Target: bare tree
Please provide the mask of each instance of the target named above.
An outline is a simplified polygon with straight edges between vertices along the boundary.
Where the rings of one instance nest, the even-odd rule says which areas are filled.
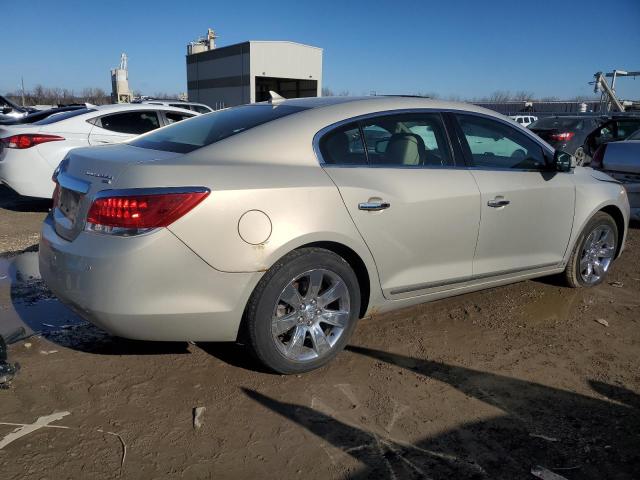
[[[518,91],[512,96],[513,100],[520,101],[529,101],[533,100],[534,96],[533,92],[521,90],[522,91]]]
[[[488,100],[491,102],[497,103],[506,102],[510,101],[512,99],[511,94],[509,91],[505,91],[499,90],[494,92],[489,96]]]
[[[50,88],[40,85],[36,85],[32,91],[25,91],[25,105],[29,106],[40,105],[56,105],[79,104],[83,103],[102,104],[110,103],[110,98],[102,88],[83,88],[81,95],[76,95],[73,89],[59,88]],[[8,98],[21,103],[21,98],[22,92],[12,92],[7,94]]]
[[[323,87],[321,91],[321,96],[324,97],[328,97],[335,96],[335,93],[328,87]]]
[[[598,101],[599,97],[598,96],[578,95],[571,99],[576,102],[581,102]]]

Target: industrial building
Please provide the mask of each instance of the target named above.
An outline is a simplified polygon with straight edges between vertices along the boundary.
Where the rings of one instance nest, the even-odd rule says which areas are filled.
[[[216,34],[210,29],[207,36],[188,45],[186,59],[188,96],[189,100],[206,104],[215,109],[262,101],[269,99],[269,91],[273,91],[286,98],[311,97],[320,96],[322,85],[322,63],[323,49],[288,41],[250,41],[218,48],[215,44]]]
[[[112,93],[111,97],[113,103],[131,103],[133,96],[129,88],[128,79],[128,62],[126,53],[122,53],[119,67],[111,70]]]

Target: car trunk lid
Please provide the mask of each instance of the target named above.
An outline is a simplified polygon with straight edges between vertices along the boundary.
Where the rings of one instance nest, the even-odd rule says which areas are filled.
[[[58,185],[57,191],[54,195],[54,206],[52,212],[56,231],[63,239],[72,240],[84,229],[87,213],[96,194],[101,191],[116,188],[125,171],[133,165],[167,159],[181,155],[171,152],[161,152],[142,149],[123,144],[72,150],[60,165],[55,174]]]

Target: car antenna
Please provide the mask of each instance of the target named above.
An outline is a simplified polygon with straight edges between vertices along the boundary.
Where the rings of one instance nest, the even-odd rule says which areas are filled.
[[[274,104],[278,104],[282,102],[286,99],[274,91],[269,91],[270,98],[269,103]]]

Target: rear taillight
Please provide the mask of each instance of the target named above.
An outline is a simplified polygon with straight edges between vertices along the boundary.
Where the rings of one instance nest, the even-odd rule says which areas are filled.
[[[17,149],[26,149],[44,143],[48,142],[65,140],[65,138],[56,135],[36,134],[18,134],[20,135],[15,135],[1,139],[1,140],[5,147]]]
[[[559,133],[551,134],[550,136],[551,140],[558,141],[568,141],[570,140],[575,136],[575,132],[561,132],[563,133]]]
[[[95,199],[90,208],[87,217],[87,229],[96,232],[119,235],[134,235],[146,232],[155,228],[168,226],[191,210],[208,196],[211,191],[203,188],[195,188],[179,189],[170,188],[161,190],[157,193],[142,193],[138,194],[120,193],[116,191],[106,192],[104,196]]]
[[[590,165],[592,168],[599,169],[603,169],[603,161],[607,145],[608,144],[603,144],[597,148],[592,158]]]

